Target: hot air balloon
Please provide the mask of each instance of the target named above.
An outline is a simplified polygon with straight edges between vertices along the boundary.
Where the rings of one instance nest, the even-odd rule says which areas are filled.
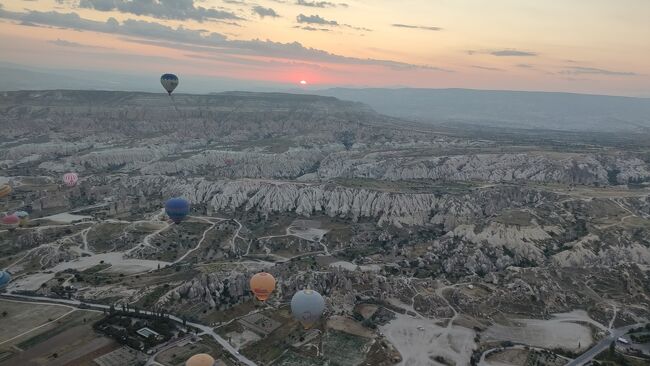
[[[294,295],[291,301],[291,310],[295,319],[301,322],[306,329],[319,320],[325,309],[325,302],[322,296],[317,292],[313,290],[301,290]]]
[[[78,175],[75,173],[71,172],[63,175],[63,180],[64,184],[68,187],[73,187],[77,184],[78,180]]]
[[[160,81],[165,90],[167,91],[170,96],[174,89],[178,86],[179,82],[179,80],[177,76],[173,74],[163,74],[161,77]]]
[[[166,213],[172,221],[177,224],[181,222],[188,214],[190,210],[190,205],[188,201],[182,198],[171,198],[166,202],[165,209]]]
[[[255,274],[250,281],[250,286],[251,290],[257,299],[261,301],[266,301],[269,297],[272,292],[275,288],[276,282],[275,278],[271,274],[264,272]]]
[[[2,198],[8,196],[12,191],[12,190],[11,186],[7,184],[4,184],[0,186],[0,198]]]
[[[0,289],[4,288],[11,280],[11,277],[9,273],[5,271],[0,271]]]
[[[10,226],[14,226],[18,225],[20,221],[19,217],[14,214],[10,214],[12,215],[7,215],[1,218],[0,222],[1,220],[2,224]]]
[[[16,211],[14,214],[18,217],[20,221],[19,224],[21,227],[26,225],[28,221],[28,218],[29,214],[25,211]]]
[[[191,357],[186,361],[185,366],[213,366],[215,362],[214,358],[211,356],[207,354],[196,354]]]

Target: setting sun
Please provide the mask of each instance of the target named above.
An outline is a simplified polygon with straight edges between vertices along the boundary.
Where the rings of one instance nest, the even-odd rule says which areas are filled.
[[[307,85],[307,82],[305,80],[301,80],[300,83],[302,85]]]

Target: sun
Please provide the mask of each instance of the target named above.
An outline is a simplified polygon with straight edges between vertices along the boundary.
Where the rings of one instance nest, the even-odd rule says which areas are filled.
[[[307,85],[307,81],[305,80],[301,80],[300,83],[302,85]]]

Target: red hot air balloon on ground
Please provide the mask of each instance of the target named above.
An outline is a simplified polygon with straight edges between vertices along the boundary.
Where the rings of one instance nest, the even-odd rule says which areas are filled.
[[[10,214],[12,215],[7,215],[3,217],[0,220],[2,223],[2,224],[13,227],[17,226],[20,222],[20,218],[16,215],[14,214]]]
[[[63,183],[68,187],[73,187],[77,184],[78,180],[78,175],[75,173],[71,172],[63,175]]]

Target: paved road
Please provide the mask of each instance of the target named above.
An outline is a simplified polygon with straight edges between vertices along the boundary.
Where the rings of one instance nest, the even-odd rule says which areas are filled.
[[[204,333],[209,335],[214,339],[228,352],[241,363],[248,366],[258,366],[253,362],[242,355],[224,339],[217,334],[211,327],[200,324],[187,321],[186,325],[200,330]],[[42,302],[60,304],[70,305],[78,307],[83,303],[77,300],[57,299],[42,297],[11,294],[0,295],[0,297],[12,299],[17,298],[31,300],[35,302]],[[83,302],[84,305],[90,308],[106,310],[111,308],[109,306],[101,304],[95,304]],[[183,320],[170,314],[169,318],[183,325]],[[146,311],[139,311],[139,313],[152,315],[153,313]],[[126,311],[129,312],[135,312],[134,308]]]
[[[157,365],[161,365],[159,363],[155,361],[155,358],[161,353],[175,347],[179,344],[183,342],[186,342],[192,339],[195,336],[190,335],[174,340],[170,341],[161,347],[157,349],[155,353],[154,353],[149,357],[145,366]]]
[[[632,328],[638,327],[644,324],[637,324],[615,329],[612,329],[610,334],[584,353],[572,361],[566,364],[566,366],[581,366],[592,360],[599,354],[610,346],[611,343],[628,332]]]

